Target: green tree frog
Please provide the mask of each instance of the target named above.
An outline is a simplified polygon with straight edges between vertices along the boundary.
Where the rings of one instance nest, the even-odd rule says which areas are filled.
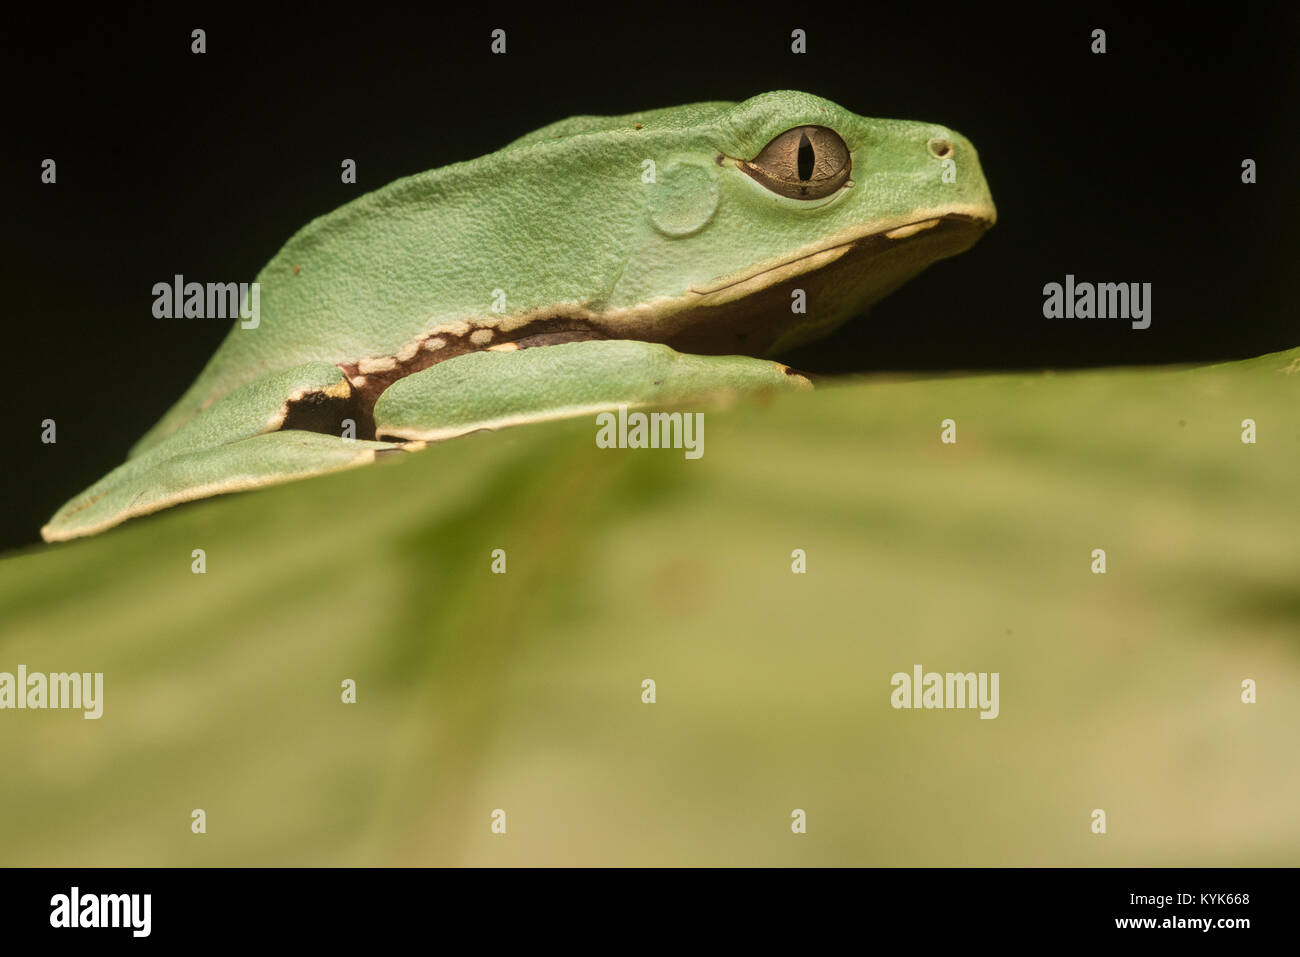
[[[963,136],[931,123],[863,118],[815,95],[781,90],[736,103],[708,102],[613,117],[578,116],[541,128],[489,155],[400,179],[307,224],[258,274],[259,321],[237,322],[192,386],[130,450],[127,461],[63,506],[41,531],[51,541],[87,535],[177,503],[360,465],[383,453],[473,432],[627,406],[677,405],[723,393],[810,387],[807,379],[768,357],[827,334],[937,260],[967,250],[995,221],[995,209],[974,148]]]

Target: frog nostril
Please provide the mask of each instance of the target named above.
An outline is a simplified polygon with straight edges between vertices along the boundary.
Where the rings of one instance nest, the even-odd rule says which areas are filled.
[[[953,149],[953,144],[948,140],[940,137],[930,138],[927,144],[929,151],[937,158],[946,158],[952,155]]]

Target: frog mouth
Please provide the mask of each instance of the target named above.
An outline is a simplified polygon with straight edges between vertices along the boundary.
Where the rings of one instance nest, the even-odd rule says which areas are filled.
[[[967,248],[995,223],[996,213],[992,207],[976,206],[945,212],[882,229],[874,226],[847,238],[836,238],[825,245],[770,265],[763,265],[738,275],[732,274],[690,286],[688,291],[713,302],[721,302],[751,293],[779,281],[813,271],[830,264],[853,250],[884,249],[941,227],[946,230],[970,235],[967,245],[946,255],[952,255]]]
[[[905,221],[870,224],[832,237],[826,243],[777,262],[692,285],[671,314],[661,316],[654,330],[635,330],[630,337],[660,340],[680,351],[701,354],[743,354],[758,357],[771,357],[828,335],[850,318],[861,314],[936,261],[968,250],[993,224],[996,214],[990,205],[974,205],[924,211]],[[792,296],[806,303],[806,312],[792,317]]]

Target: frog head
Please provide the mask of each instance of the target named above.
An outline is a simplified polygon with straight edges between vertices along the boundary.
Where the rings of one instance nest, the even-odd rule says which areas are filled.
[[[642,222],[631,238],[617,283],[595,320],[612,336],[665,342],[682,351],[710,354],[773,355],[831,332],[937,260],[966,251],[996,220],[996,211],[974,147],[962,134],[932,123],[864,118],[820,97],[785,90],[764,94],[734,105],[707,105],[685,122],[679,111],[645,114],[635,134],[654,161],[654,177],[642,190]]]

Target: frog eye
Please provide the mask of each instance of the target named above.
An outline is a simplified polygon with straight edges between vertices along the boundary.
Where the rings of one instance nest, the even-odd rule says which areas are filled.
[[[848,178],[851,171],[851,158],[846,144],[834,130],[820,126],[801,126],[786,131],[770,141],[752,161],[740,161],[739,168],[769,190],[785,197],[808,200],[823,198],[838,190]]]

